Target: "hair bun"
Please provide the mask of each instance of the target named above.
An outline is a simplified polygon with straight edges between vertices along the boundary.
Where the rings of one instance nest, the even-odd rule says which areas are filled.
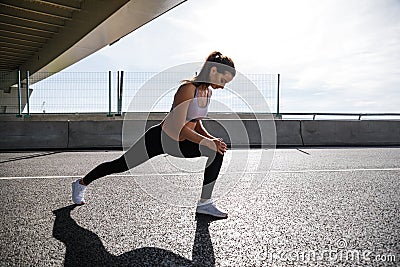
[[[218,51],[215,51],[211,53],[206,60],[207,61],[211,61],[215,62],[217,61],[221,61],[222,55],[222,53]]]

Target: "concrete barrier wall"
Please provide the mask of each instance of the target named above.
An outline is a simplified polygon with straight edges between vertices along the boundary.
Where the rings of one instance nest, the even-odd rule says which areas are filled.
[[[116,120],[114,121],[70,121],[69,124],[68,148],[74,149],[93,148],[107,148],[120,147],[122,143],[122,139],[121,132],[123,121],[121,120]]]
[[[68,127],[69,123],[66,121],[47,122],[33,121],[15,121],[1,122],[0,120],[0,149],[6,150],[19,149],[68,149]]]
[[[301,132],[301,121],[289,121],[277,120],[275,121],[276,125],[277,145],[284,146],[302,146],[303,142]]]
[[[229,144],[239,147],[244,146],[250,142],[251,146],[260,146],[263,142],[267,147],[276,142],[278,146],[349,146],[354,145],[358,146],[377,145],[400,145],[400,121],[306,121],[292,120],[288,121],[280,120],[273,121],[263,120],[259,121],[251,120],[221,120],[217,121],[209,120],[204,120],[204,124],[208,131],[214,135],[222,138]],[[0,150],[25,149],[63,149],[122,148],[122,136],[123,120],[110,120],[106,121],[0,121]],[[129,125],[129,132],[128,136],[131,142],[139,138],[143,131],[144,121],[131,121]],[[159,120],[149,120],[147,124],[147,128],[160,122]]]
[[[400,145],[400,121],[301,121],[301,131],[305,146],[354,145]]]

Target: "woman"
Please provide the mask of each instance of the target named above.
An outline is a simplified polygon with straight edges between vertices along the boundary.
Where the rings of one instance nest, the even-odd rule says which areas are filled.
[[[223,89],[225,85],[233,79],[236,73],[233,61],[219,52],[212,52],[207,58],[199,74],[191,80],[187,80],[177,89],[171,110],[164,120],[158,125],[152,127],[121,157],[113,161],[100,164],[83,178],[72,183],[72,197],[74,204],[84,205],[84,193],[88,185],[95,180],[103,176],[126,171],[136,166],[155,156],[166,153],[178,157],[190,158],[204,156],[208,157],[204,175],[201,197],[197,204],[196,212],[226,219],[227,213],[215,205],[211,198],[214,185],[219,173],[227,147],[221,138],[217,138],[208,133],[200,120],[206,116],[212,92],[210,88],[215,89]]]

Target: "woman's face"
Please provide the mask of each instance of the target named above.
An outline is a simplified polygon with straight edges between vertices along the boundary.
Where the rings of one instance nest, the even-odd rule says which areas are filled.
[[[210,80],[211,86],[213,89],[217,89],[219,88],[223,89],[226,83],[228,83],[233,80],[233,75],[228,71],[223,72],[225,73],[220,73],[218,72],[216,67],[215,66],[211,68],[210,73]]]

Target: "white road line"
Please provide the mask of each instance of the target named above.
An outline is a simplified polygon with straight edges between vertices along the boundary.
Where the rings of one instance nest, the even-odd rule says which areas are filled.
[[[364,171],[400,171],[400,168],[382,168],[384,169],[373,168],[367,169],[369,168],[357,168],[355,169],[330,169],[310,170],[292,170],[294,171],[286,170],[282,170],[284,171],[278,170],[273,170],[270,172],[279,173],[297,173],[316,172],[345,172]]]
[[[271,170],[270,173],[297,173],[320,172],[345,172],[366,171],[400,171],[400,168],[386,168],[380,169],[374,168],[370,169],[362,168],[356,169],[330,169],[308,170]],[[158,173],[149,173],[127,174],[120,174],[108,175],[108,177],[125,177],[132,176],[130,177],[151,176],[179,176],[191,174],[202,174],[202,172],[192,172],[190,173],[168,173],[164,174]],[[76,178],[85,176],[83,175],[77,175],[75,176],[30,176],[8,177],[0,177],[0,180],[24,179],[49,179],[54,178],[58,179],[65,178]],[[258,172],[245,172],[247,174],[267,174],[269,171],[260,171]],[[229,172],[229,174],[240,174],[244,172],[242,172]],[[228,174],[226,173],[220,173],[223,174]]]

